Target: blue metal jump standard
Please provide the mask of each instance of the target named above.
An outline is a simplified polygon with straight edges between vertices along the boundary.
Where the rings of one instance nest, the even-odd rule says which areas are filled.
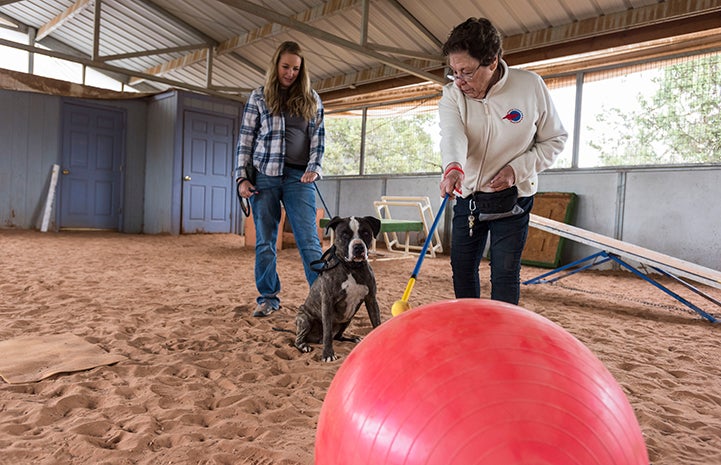
[[[674,298],[693,310],[707,320],[713,323],[717,323],[720,321],[712,315],[706,312],[646,274],[626,262],[619,257],[605,251],[601,251],[579,260],[573,262],[523,282],[524,285],[553,283],[563,278],[610,261],[615,262]],[[695,292],[720,306],[721,303],[707,294],[673,275],[669,273],[654,267],[659,272],[678,281]],[[568,269],[572,270],[552,279],[544,279],[547,277]],[[573,268],[592,259],[593,261],[577,268]]]
[[[565,265],[526,281],[522,284],[537,284],[550,283],[609,261],[613,261],[682,303],[710,322],[719,323],[718,319],[657,281],[646,273],[629,264],[622,257],[626,257],[651,268],[663,275],[673,279],[688,289],[721,307],[721,302],[682,279],[678,275],[721,289],[721,272],[655,252],[638,246],[546,218],[531,214],[530,226],[538,228],[602,250],[587,257]],[[548,279],[549,277],[565,271],[567,273]]]

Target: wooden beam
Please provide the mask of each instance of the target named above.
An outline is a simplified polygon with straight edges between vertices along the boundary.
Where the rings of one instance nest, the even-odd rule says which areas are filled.
[[[422,79],[417,76],[409,75],[397,69],[382,65],[356,72],[319,80],[312,82],[312,86],[319,94],[326,95],[330,93],[347,91],[359,93],[366,88],[373,92],[399,85],[406,85],[397,83],[404,82],[415,84],[429,82],[429,79]],[[439,67],[433,68],[435,63],[415,60],[409,61],[409,65],[428,70],[428,73],[436,77],[431,82],[437,85],[447,82],[443,68]]]
[[[256,29],[220,42],[215,49],[216,56],[232,52],[246,45],[271,37],[285,31],[285,28],[274,27],[273,22]],[[338,13],[357,6],[362,0],[344,0],[328,2],[304,11],[292,16],[296,20],[309,22]],[[186,56],[171,60],[144,70],[144,74],[155,75],[160,75],[206,60],[207,54],[192,53]],[[239,56],[235,56],[244,64],[260,74],[265,74],[265,69],[257,66]]]
[[[644,12],[635,14],[647,18],[646,22],[631,26],[626,17],[627,13],[620,13],[618,18],[608,20],[610,24],[625,24],[626,29],[617,27],[601,30],[598,36],[589,36],[584,32],[575,37],[567,30],[573,25],[566,25],[539,32],[511,36],[503,40],[504,58],[510,66],[520,65],[627,46],[707,31],[717,31],[710,35],[718,37],[721,32],[721,6],[718,1],[701,2],[710,5],[705,9],[697,9],[692,11],[680,10],[679,0],[673,1],[644,8]],[[391,88],[400,82],[404,85],[418,84],[425,81],[414,76],[401,77],[401,72],[384,79],[375,79],[375,83],[367,85],[356,85],[356,89],[347,89],[352,84],[347,75],[328,78],[314,83],[314,87],[324,98],[334,98],[337,94],[344,97],[350,92],[357,92],[361,89],[369,88],[371,92]],[[444,76],[444,66],[427,70],[440,76]],[[371,68],[354,73],[358,75],[371,75],[376,68]],[[583,31],[592,26],[587,24],[578,30]],[[552,38],[565,37],[565,41],[548,39]],[[534,43],[538,41],[537,45],[532,48],[526,45]],[[707,38],[705,43],[711,43],[715,39]],[[546,34],[546,42],[538,34]],[[670,48],[678,48],[678,46],[665,45]],[[568,63],[564,69],[570,69]],[[591,22],[599,19],[586,20]]]
[[[15,48],[56,58],[82,64],[94,68],[113,72],[125,76],[136,76],[148,81],[162,83],[169,86],[211,95],[221,96],[225,98],[241,101],[245,101],[245,98],[216,91],[207,88],[186,83],[157,76],[149,76],[142,73],[96,61],[86,58],[70,55],[14,42],[0,38],[0,45]],[[253,90],[249,88],[240,88],[236,90],[245,93],[249,93]]]
[[[378,62],[416,76],[426,81],[438,82],[439,78],[435,75],[427,72],[422,69],[408,66],[405,62],[388,57],[355,43],[334,35],[328,32],[311,26],[304,22],[299,21],[290,17],[280,16],[278,12],[258,5],[248,1],[240,0],[218,0],[223,3],[262,18],[268,21],[277,23],[323,41],[361,54],[374,59]]]
[[[91,0],[78,0],[78,1],[47,23],[40,27],[36,36],[36,41],[39,41],[67,22],[75,17],[91,4]]]
[[[98,61],[103,62],[119,60],[147,56],[182,52],[195,51],[201,49],[207,49],[208,45],[204,43],[203,44],[199,44],[183,46],[149,50],[127,53],[112,55],[107,55],[97,58]]]
[[[552,45],[531,50],[512,52],[503,56],[509,65],[514,65],[572,56],[599,50],[604,50],[657,40],[699,32],[721,26],[721,13],[712,13],[702,17],[681,19],[663,24],[653,25],[631,31],[622,31],[584,39],[569,41],[565,43]]]

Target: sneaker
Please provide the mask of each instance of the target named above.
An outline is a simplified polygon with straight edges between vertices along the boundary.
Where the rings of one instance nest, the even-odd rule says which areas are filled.
[[[279,309],[273,307],[269,302],[263,302],[258,304],[254,313],[253,314],[254,317],[265,317],[270,315]]]

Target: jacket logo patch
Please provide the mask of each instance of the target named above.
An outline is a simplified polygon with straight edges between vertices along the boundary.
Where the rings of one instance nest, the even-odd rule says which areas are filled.
[[[512,109],[507,112],[507,114],[502,119],[507,120],[513,123],[519,123],[523,118],[523,114],[521,110],[517,109]]]

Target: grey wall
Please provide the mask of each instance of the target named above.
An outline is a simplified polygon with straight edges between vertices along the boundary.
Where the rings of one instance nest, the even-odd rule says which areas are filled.
[[[0,227],[30,229],[40,227],[53,164],[61,162],[61,110],[63,98],[34,93],[0,90]],[[126,117],[126,149],[123,193],[124,197],[122,230],[128,232],[142,232],[143,190],[145,171],[146,102],[138,100],[96,101],[91,100],[73,99],[73,103],[78,103],[122,110]]]
[[[146,152],[146,173],[144,189],[145,194],[144,225],[144,232],[149,234],[170,233],[174,231],[172,202],[173,198],[173,166],[176,149],[176,132],[178,101],[176,93],[168,93],[154,98],[149,102],[147,116],[148,127],[153,129],[148,132]]]
[[[573,225],[721,271],[721,166],[549,171],[540,176],[540,192],[575,192],[579,197]],[[239,104],[185,93],[172,92],[149,100],[90,101],[76,99],[72,101],[122,110],[126,116],[126,151],[124,173],[123,231],[131,233],[173,233],[178,231],[180,210],[179,203],[182,124],[178,124],[183,110],[189,108],[238,117],[242,109]],[[39,227],[53,163],[61,161],[61,112],[63,98],[32,93],[0,90],[0,228],[34,229]],[[377,215],[373,202],[383,195],[410,196],[428,196],[436,213],[441,201],[438,189],[439,176],[375,176],[344,178],[325,178],[316,184],[332,215]],[[598,250],[566,240],[564,262],[584,258]],[[449,204],[439,228],[446,251],[453,204]],[[396,218],[408,218],[418,214],[410,210],[393,213]],[[237,231],[242,231],[242,218],[236,211]],[[416,244],[422,243],[423,237],[413,237]]]
[[[237,139],[240,115],[244,106],[239,102],[199,95],[181,91],[171,91],[151,98],[148,105],[148,125],[147,162],[145,184],[145,207],[144,232],[150,234],[168,233],[179,234],[181,223],[182,166],[183,146],[183,113],[189,110],[231,117],[235,122],[234,139]],[[242,216],[237,202],[233,202],[234,208],[231,212],[235,232],[242,231]]]
[[[0,227],[34,228],[39,226],[53,163],[59,163],[60,155],[60,98],[30,93],[4,91],[0,90]]]
[[[696,167],[619,169],[564,171],[547,171],[539,177],[539,192],[573,192],[579,197],[572,225],[621,240],[716,270],[721,270],[721,194],[721,166]],[[382,195],[429,196],[436,212],[441,200],[438,193],[439,176],[380,176],[360,179],[328,178],[317,183],[328,205],[334,205],[341,216],[375,213],[372,203]],[[584,258],[599,250],[570,241],[566,241],[563,257],[564,263]],[[446,209],[444,221],[438,225],[446,251],[452,208],[450,203]]]

